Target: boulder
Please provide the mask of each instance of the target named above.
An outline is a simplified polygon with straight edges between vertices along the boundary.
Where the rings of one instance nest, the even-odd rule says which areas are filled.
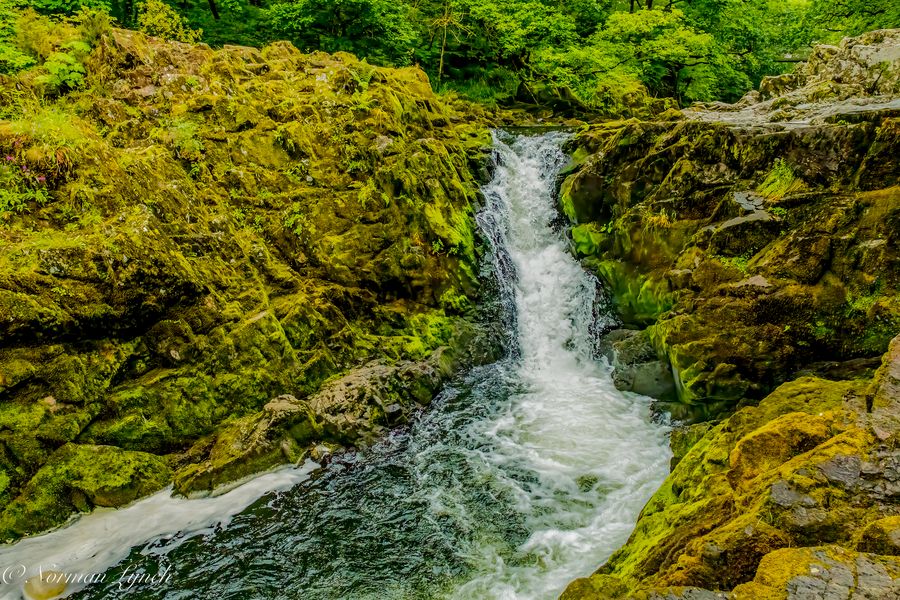
[[[618,329],[607,333],[600,339],[600,348],[606,355],[613,369],[612,375],[614,383],[618,389],[642,394],[663,402],[670,402],[678,399],[670,364],[659,359],[647,333],[632,330]]]

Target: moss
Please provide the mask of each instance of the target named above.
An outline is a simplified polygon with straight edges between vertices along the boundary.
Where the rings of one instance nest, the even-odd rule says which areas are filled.
[[[375,360],[421,360],[465,334],[464,322],[478,295],[474,203],[490,137],[485,112],[435,95],[420,70],[371,68],[349,55],[308,57],[286,43],[259,50],[174,44],[116,29],[99,37],[94,53],[85,61],[91,93],[72,92],[58,99],[24,103],[15,121],[0,123],[0,149],[35,176],[22,184],[47,196],[31,200],[0,222],[0,338],[0,398],[3,442],[8,450],[1,466],[9,478],[2,503],[20,495],[51,454],[67,443],[112,445],[123,450],[182,453],[230,424],[258,413],[274,397],[287,392],[303,398],[349,368]],[[58,514],[92,503],[64,501]],[[216,477],[240,474],[239,460]],[[158,76],[147,86],[147,66]],[[262,464],[249,457],[246,472]]]
[[[882,557],[871,555],[864,555],[835,546],[819,546],[806,548],[788,548],[775,551],[766,555],[761,562],[753,581],[737,587],[732,592],[736,600],[766,599],[785,600],[795,586],[806,584],[808,589],[832,587],[853,594],[858,589],[865,590],[866,584],[861,580],[870,573],[879,573],[882,583],[878,586],[885,590],[884,583],[896,585],[896,581],[900,576],[900,563],[892,557]],[[830,583],[838,573],[848,578],[837,584]]]
[[[171,481],[172,473],[162,458],[146,453],[124,451],[114,447],[67,444],[54,453],[13,502],[8,505],[0,516],[0,538],[9,539],[36,532],[61,524],[67,519],[71,511],[88,509],[93,506],[121,506],[165,486]]]
[[[818,445],[830,437],[829,422],[820,416],[797,412],[792,412],[773,419],[748,434],[737,441],[729,457],[730,468],[729,479],[732,486],[737,489],[751,485],[753,479],[762,473],[786,462],[792,457]]]
[[[629,326],[651,327],[659,355],[668,357],[679,377],[680,415],[694,420],[729,412],[741,401],[754,402],[797,373],[825,361],[850,361],[880,355],[897,330],[895,249],[891,248],[899,206],[893,180],[871,160],[865,178],[858,178],[856,163],[834,162],[836,156],[859,155],[863,147],[883,152],[889,144],[886,132],[876,144],[859,124],[778,133],[748,132],[726,125],[686,121],[669,123],[628,121],[592,125],[577,134],[569,147],[581,154],[561,185],[561,205],[572,224],[572,249],[597,274],[611,293],[618,316]],[[813,165],[838,164],[830,171]]]
[[[592,575],[594,576],[578,579],[571,583],[560,597],[560,600],[611,600],[623,597],[628,593],[628,588],[622,581],[614,577],[603,575]]]
[[[175,474],[175,487],[178,492],[185,495],[211,491],[217,487],[287,462],[298,462],[304,454],[303,447],[320,436],[321,430],[308,406],[291,397],[283,396],[267,404],[263,411],[227,423],[216,432],[203,462],[186,465]],[[197,447],[207,446],[207,441],[202,441]]]
[[[874,521],[860,533],[860,538],[857,546],[857,550],[874,554],[900,556],[900,516],[890,516]]]

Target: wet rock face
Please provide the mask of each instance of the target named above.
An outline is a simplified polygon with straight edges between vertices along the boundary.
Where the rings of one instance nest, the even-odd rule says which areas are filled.
[[[124,503],[176,479],[185,491],[205,490],[281,461],[295,460],[309,443],[325,441],[355,444],[404,419],[415,406],[427,402],[438,377],[428,370],[436,350],[477,337],[469,320],[480,293],[473,212],[478,192],[475,177],[490,139],[476,108],[448,103],[435,96],[421,70],[376,68],[347,55],[303,54],[284,42],[261,49],[230,47],[219,50],[151,39],[137,33],[117,30],[101,39],[88,62],[89,95],[68,94],[53,106],[25,105],[19,118],[0,122],[0,154],[46,188],[46,200],[26,202],[21,209],[0,211],[0,538],[15,537],[61,523],[71,511]],[[365,393],[325,410],[310,399],[325,381],[374,361],[389,370],[407,364],[402,384],[418,390],[414,402],[370,402]],[[132,473],[127,493],[70,493],[50,478],[80,469],[82,452],[103,447],[112,472]],[[39,519],[28,506],[41,506],[55,489],[60,508]],[[144,467],[128,470],[133,451],[153,457]],[[360,427],[329,426],[345,417]],[[294,402],[272,401],[284,394],[298,399]]]
[[[897,491],[900,429],[895,427],[886,439],[877,433],[885,416],[900,417],[897,406],[869,412],[866,400],[878,390],[899,361],[888,354],[874,379],[838,382],[808,377],[785,383],[754,407],[745,407],[718,424],[705,423],[682,428],[673,434],[674,471],[644,509],[629,542],[591,577],[572,583],[563,598],[576,599],[667,597],[671,594],[714,594],[734,600],[765,598],[894,598],[900,588],[900,561],[897,544],[900,539],[900,498]]]
[[[618,389],[648,396],[662,402],[671,402],[677,400],[677,393],[670,366],[667,361],[659,359],[655,349],[648,336],[641,331],[618,329],[606,333],[600,341],[600,348],[613,368],[613,381]]]
[[[577,135],[571,145],[576,160],[561,188],[561,210],[570,218],[573,249],[611,290],[621,319],[628,327],[646,328],[658,354],[671,362],[680,401],[693,408],[683,416],[705,419],[731,410],[741,402],[756,402],[780,383],[820,367],[837,374],[840,364],[860,365],[881,355],[900,327],[900,179],[898,114],[883,103],[900,101],[900,33],[891,30],[847,41],[839,49],[818,49],[811,60],[781,86],[765,83],[765,94],[806,107],[812,88],[831,81],[841,93],[821,100],[833,110],[830,118],[780,123],[767,112],[769,105],[747,100],[732,109],[703,106],[684,111],[688,118],[674,122],[615,121],[594,125]]]

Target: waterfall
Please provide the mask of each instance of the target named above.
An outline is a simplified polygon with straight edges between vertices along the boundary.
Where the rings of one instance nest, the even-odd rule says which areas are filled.
[[[174,515],[159,531],[146,527],[69,527],[1,550],[0,558],[9,564],[40,560],[36,544],[51,551],[57,570],[67,571],[67,557],[77,557],[77,569],[104,572],[105,580],[82,588],[77,598],[229,598],[380,599],[554,599],[572,579],[589,574],[626,540],[642,507],[667,475],[668,453],[665,428],[650,420],[649,399],[614,389],[609,366],[592,355],[598,283],[568,252],[564,236],[553,224],[557,217],[553,196],[556,178],[568,159],[561,149],[566,133],[512,136],[498,131],[494,140],[494,179],[483,187],[486,202],[477,219],[491,250],[489,264],[499,287],[500,318],[507,329],[510,350],[505,360],[473,370],[446,388],[408,430],[397,431],[371,449],[340,455],[329,467],[275,491],[256,485],[257,500],[249,506],[245,493],[239,506],[218,500],[220,514],[234,514],[227,522],[209,515],[189,522],[175,535],[178,515],[190,514],[193,500],[152,497],[126,509],[136,524],[161,513]],[[168,573],[165,586],[120,584],[124,575]],[[98,546],[92,535],[106,537],[99,541],[130,552],[95,552],[93,562],[78,549]],[[103,524],[107,513],[81,520]]]
[[[575,577],[588,574],[626,540],[643,505],[667,474],[668,453],[663,429],[650,422],[647,399],[615,390],[608,366],[593,360],[593,332],[596,280],[573,259],[560,232],[551,225],[557,217],[552,195],[557,175],[567,160],[560,149],[565,133],[511,138],[502,134],[495,136],[497,163],[493,180],[484,189],[490,218],[480,221],[490,239],[501,242],[497,262],[509,265],[499,271],[508,280],[500,286],[516,315],[515,339],[519,355],[505,365],[504,379],[515,383],[502,414],[475,426],[493,450],[483,456],[488,472],[503,480],[529,535],[508,556],[504,542],[475,547],[476,575],[456,590],[457,598],[553,598]]]

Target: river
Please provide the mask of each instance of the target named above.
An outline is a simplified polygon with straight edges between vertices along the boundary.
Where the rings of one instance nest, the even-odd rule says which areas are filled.
[[[497,281],[500,313],[510,341],[506,359],[468,372],[446,388],[412,426],[363,451],[339,455],[324,469],[287,469],[265,475],[225,495],[203,500],[171,499],[166,491],[125,509],[92,514],[72,526],[0,550],[0,562],[61,570],[102,573],[103,581],[84,586],[71,597],[86,599],[371,599],[554,599],[572,579],[589,574],[626,540],[642,507],[668,474],[667,428],[651,419],[650,399],[614,389],[608,364],[594,358],[594,331],[610,319],[597,309],[598,282],[573,259],[556,221],[553,194],[557,174],[568,160],[561,148],[567,133],[519,134],[495,133],[494,179],[483,188],[486,202],[477,219],[492,248],[489,267]],[[20,588],[4,586],[9,598],[18,597]]]

